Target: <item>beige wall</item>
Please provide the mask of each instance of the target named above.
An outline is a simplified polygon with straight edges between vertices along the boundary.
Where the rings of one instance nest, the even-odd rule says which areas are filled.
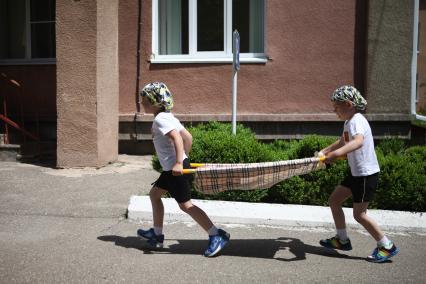
[[[57,110],[58,114],[57,129],[57,165],[61,167],[102,166],[116,159],[118,151],[118,44],[118,0],[102,1],[94,1],[90,0],[80,1],[56,0],[57,66]]]
[[[426,115],[426,27],[426,0],[419,0],[420,4],[419,19],[421,27],[419,31],[419,51],[417,63],[418,73],[418,94],[419,100],[417,104],[417,111],[420,112],[424,115]]]
[[[412,43],[413,25],[413,1],[409,0],[375,0],[369,2],[368,56],[367,61],[367,89],[368,113],[373,114],[385,114],[385,120],[390,120],[395,117],[401,116],[401,119],[409,120],[410,108]]]

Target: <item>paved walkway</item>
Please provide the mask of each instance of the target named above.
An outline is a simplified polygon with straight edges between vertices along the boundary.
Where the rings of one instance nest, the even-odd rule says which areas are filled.
[[[0,283],[223,283],[340,283],[344,282],[369,283],[423,283],[426,276],[423,261],[426,251],[426,234],[414,230],[413,217],[409,222],[415,232],[395,230],[385,232],[401,249],[400,254],[387,263],[380,265],[370,263],[364,260],[376,245],[374,241],[363,229],[352,228],[348,230],[354,250],[347,252],[330,251],[320,246],[317,240],[334,235],[334,230],[326,224],[318,227],[300,222],[300,217],[320,214],[302,206],[299,213],[284,205],[245,204],[244,206],[266,206],[268,211],[240,207],[240,203],[194,201],[214,216],[213,221],[231,234],[231,240],[218,257],[210,259],[201,256],[207,245],[207,234],[192,221],[184,221],[176,210],[176,202],[166,198],[165,249],[153,252],[143,241],[136,237],[136,230],[141,227],[147,228],[152,225],[150,214],[151,207],[146,196],[158,173],[152,170],[149,156],[129,156],[121,155],[118,162],[99,169],[78,169],[60,170],[44,165],[27,164],[12,162],[0,162]],[[127,219],[127,210],[133,203],[132,195],[145,201],[146,219]],[[274,214],[294,219],[286,220],[296,223],[271,225]],[[332,220],[327,208],[322,208],[324,220]],[[245,223],[241,220],[231,224],[242,213]],[[224,207],[234,207],[234,211],[226,213]],[[224,212],[222,217],[213,212]],[[265,214],[268,219],[264,219],[260,213]]]

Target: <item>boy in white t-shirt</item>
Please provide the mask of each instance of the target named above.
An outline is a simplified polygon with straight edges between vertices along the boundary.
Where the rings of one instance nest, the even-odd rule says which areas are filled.
[[[377,246],[367,260],[374,262],[383,262],[387,260],[398,253],[399,249],[385,236],[379,228],[376,222],[366,215],[369,201],[371,201],[378,184],[380,170],[374,148],[374,143],[371,129],[367,120],[359,111],[364,111],[367,103],[358,90],[351,86],[343,86],[335,90],[331,98],[334,106],[334,110],[340,119],[345,120],[343,133],[340,139],[334,143],[323,149],[320,154],[327,156],[325,162],[330,163],[334,162],[336,158],[347,155],[348,162],[350,167],[351,173],[342,183],[335,188],[329,199],[329,204],[331,209],[337,232],[336,236],[329,239],[321,240],[320,244],[325,247],[334,249],[347,250],[351,250],[352,247],[346,231],[345,217],[342,208],[342,203],[351,196],[353,197],[353,215],[356,221],[364,227],[377,242]]]
[[[153,82],[145,86],[141,92],[142,104],[146,112],[154,114],[154,119],[152,127],[152,134],[155,150],[163,170],[150,192],[150,198],[153,210],[153,222],[154,227],[147,230],[139,229],[137,232],[138,236],[145,238],[152,247],[162,247],[164,242],[163,227],[164,209],[161,197],[167,192],[177,201],[180,208],[194,219],[209,235],[209,244],[203,256],[210,257],[215,255],[226,245],[230,238],[230,234],[221,229],[217,228],[203,210],[191,203],[189,177],[183,174],[183,168],[189,168],[190,165],[188,156],[192,146],[192,136],[179,121],[170,111],[173,106],[173,98],[171,93],[165,84],[160,82]]]

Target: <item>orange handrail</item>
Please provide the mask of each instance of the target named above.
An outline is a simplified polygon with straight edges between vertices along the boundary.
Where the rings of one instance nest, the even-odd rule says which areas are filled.
[[[0,93],[0,95],[3,95],[3,114],[0,114],[0,118],[5,124],[5,133],[4,140],[5,144],[10,143],[8,125],[13,127],[23,134],[24,143],[27,136],[39,142],[39,136],[31,133],[25,129],[24,120],[23,108],[22,97],[22,87],[20,83],[13,79],[8,78],[8,77],[5,73],[1,73],[0,76],[1,79],[12,86],[17,89],[19,96],[19,100],[20,104],[19,108],[20,114],[21,125],[12,120],[8,117],[7,108],[7,102],[6,95]],[[37,130],[38,128],[38,115],[37,117]]]

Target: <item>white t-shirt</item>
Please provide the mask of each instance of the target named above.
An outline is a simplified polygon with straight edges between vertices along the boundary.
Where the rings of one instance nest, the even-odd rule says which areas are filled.
[[[374,148],[374,142],[370,126],[366,118],[360,113],[356,113],[350,120],[345,121],[344,126],[344,132],[343,132],[345,143],[347,143],[352,140],[353,140],[353,136],[360,134],[364,137],[363,145],[358,149],[347,154],[352,176],[365,176],[374,174],[380,171],[379,166]]]
[[[169,112],[162,112],[155,116],[152,127],[152,134],[154,146],[161,165],[164,171],[171,171],[176,162],[176,153],[175,148],[173,142],[166,134],[173,130],[180,132],[184,127],[177,118],[175,118],[173,114]],[[185,152],[183,158],[187,158]]]

